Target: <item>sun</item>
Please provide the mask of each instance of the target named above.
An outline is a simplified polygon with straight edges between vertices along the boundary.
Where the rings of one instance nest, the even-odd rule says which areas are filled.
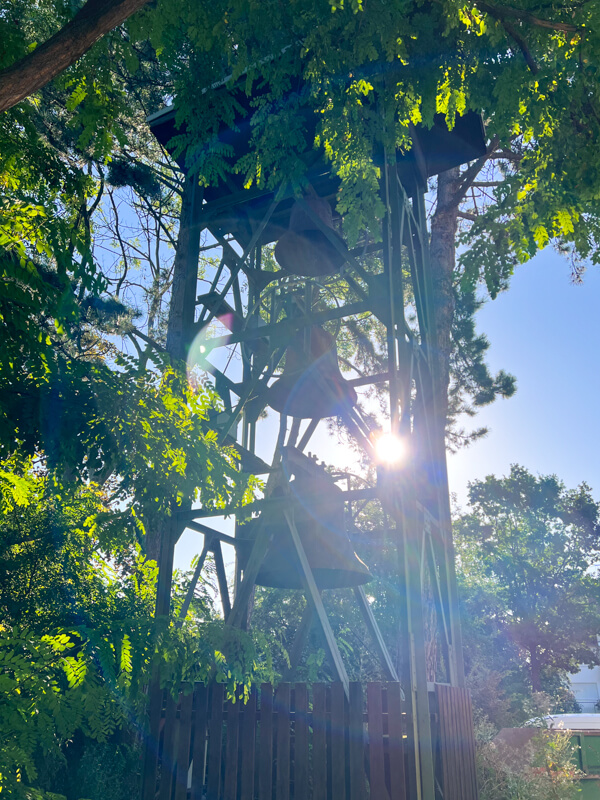
[[[376,458],[379,463],[390,465],[399,465],[406,459],[407,453],[407,446],[403,439],[392,433],[382,433],[375,438],[374,443]]]

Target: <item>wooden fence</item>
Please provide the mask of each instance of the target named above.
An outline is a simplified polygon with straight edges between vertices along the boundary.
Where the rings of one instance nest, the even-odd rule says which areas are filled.
[[[223,686],[197,684],[189,694],[165,698],[159,740],[149,740],[144,779],[144,800],[409,800],[406,751],[411,745],[409,720],[398,683],[350,684],[349,703],[340,683],[319,684],[281,683],[275,689],[269,683],[252,692],[246,704],[225,699]],[[465,691],[447,687],[438,695],[441,771],[448,790],[443,800],[476,800],[472,746],[465,746],[466,703],[452,703],[454,692],[466,696]]]
[[[443,684],[435,684],[435,695],[437,707],[436,719],[438,752],[438,769],[440,773],[440,783],[443,787],[445,800],[477,799],[477,791],[475,767],[475,746],[471,700],[467,690]]]

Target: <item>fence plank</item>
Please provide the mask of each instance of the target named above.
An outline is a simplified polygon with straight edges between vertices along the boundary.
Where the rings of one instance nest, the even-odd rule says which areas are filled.
[[[180,696],[180,713],[175,788],[174,800],[186,800],[187,796],[187,784],[190,754],[192,715],[192,703],[193,697],[191,693],[186,695],[182,693]]]
[[[206,767],[206,734],[208,710],[208,686],[198,683],[194,686],[194,698],[193,755],[191,800],[202,800]]]
[[[259,800],[272,800],[273,743],[273,687],[269,684],[262,684],[261,693],[259,754],[260,758],[259,767]]]
[[[461,788],[465,800],[473,800],[471,790],[468,757],[467,722],[465,700],[466,690],[461,688],[453,688],[454,700],[459,731],[458,741],[459,753],[459,759],[458,766],[461,777]]]
[[[336,682],[331,685],[331,763],[332,785],[332,800],[346,800],[346,761],[345,757],[346,745],[346,703],[343,683]]]
[[[254,800],[255,751],[256,723],[257,725],[256,714],[257,702],[256,691],[253,687],[243,712],[243,717],[241,729],[242,749],[242,757],[240,781],[240,800]]]
[[[450,724],[448,708],[448,696],[445,686],[436,686],[436,693],[438,701],[438,705],[440,736],[440,750],[442,761],[442,766],[444,785],[444,795],[447,800],[453,800],[456,796],[456,788],[454,784],[453,759],[450,752],[451,744],[451,734],[449,726]]]
[[[467,783],[468,797],[476,800],[477,796],[476,770],[475,765],[474,735],[471,699],[468,690],[464,688],[460,690],[462,698],[463,723],[463,761]]]
[[[224,787],[223,796],[224,800],[236,800],[237,790],[238,768],[239,736],[239,713],[240,703],[229,700],[227,704],[227,713],[225,766]]]
[[[289,800],[290,776],[290,683],[280,683],[276,690],[274,707],[277,714],[277,745],[276,768],[276,800]]]
[[[308,717],[308,692],[306,683],[295,683],[294,701],[294,800],[308,800],[309,778],[309,740]]]
[[[222,738],[223,718],[223,708],[224,688],[223,684],[213,683],[210,700],[209,738],[207,780],[207,800],[220,800],[221,778]]]
[[[388,724],[390,775],[390,797],[394,800],[406,800],[406,790],[404,756],[404,744],[403,740],[404,728],[402,713],[401,688],[399,683],[391,682],[387,684]]]
[[[459,763],[458,730],[452,693],[450,687],[444,687],[445,694],[448,736],[446,745],[451,768],[453,792],[455,800],[462,800],[462,794],[461,779]]]
[[[383,733],[382,688],[380,682],[367,683],[367,705],[368,727],[369,755],[370,779],[370,800],[382,800],[386,797],[384,763]]]
[[[466,689],[444,685],[436,685],[436,693],[438,705],[440,736],[440,748],[444,786],[444,795],[447,800],[477,800],[477,788],[475,766],[474,737],[472,719],[472,713],[469,694]]]
[[[313,684],[313,691],[313,776],[313,800],[327,800],[327,758],[326,735],[326,686],[322,684]]]
[[[159,734],[164,694],[160,687],[158,678],[154,676],[150,684],[149,691],[150,698],[148,716],[149,715],[144,758],[142,784],[142,800],[154,800],[156,792],[156,785],[159,748]]]
[[[263,684],[259,695],[253,689],[246,705],[228,702],[226,732],[224,736],[224,685],[195,685],[193,696],[180,694],[179,704],[168,694],[160,740],[158,771],[144,777],[144,785],[157,787],[150,800],[188,800],[187,784],[191,766],[191,800],[367,800],[407,800],[408,792],[405,770],[406,718],[402,714],[401,688],[397,682],[367,684],[367,733],[365,737],[364,688],[358,683],[351,683],[349,703],[345,698],[343,686],[339,683],[312,685],[312,724],[309,709],[309,685],[296,683],[292,694],[290,683],[280,683],[274,698],[272,685]],[[462,688],[437,684],[436,688],[439,728],[440,775],[445,800],[477,800],[472,713],[469,692]]]
[[[438,695],[438,702],[440,718],[441,744],[441,752],[443,763],[445,784],[444,785],[444,792],[447,800],[459,800],[459,786],[457,782],[456,767],[456,755],[454,749],[454,734],[452,725],[451,710],[451,701],[447,686],[439,686],[435,688]]]
[[[159,800],[170,800],[174,773],[176,748],[177,744],[177,726],[176,722],[177,702],[173,697],[170,691],[167,695],[161,764],[160,780],[159,795],[158,793]]]
[[[457,754],[457,771],[460,782],[461,797],[467,800],[471,800],[468,790],[468,785],[467,776],[465,772],[465,721],[462,706],[462,690],[459,688],[452,687],[451,692],[453,716],[455,723],[456,739],[455,739]]]
[[[476,749],[474,725],[472,702],[470,692],[465,690],[467,701],[468,725],[469,756],[470,764],[472,792],[474,800],[478,800],[479,795],[478,791],[477,780],[476,753]]]
[[[350,800],[365,800],[366,792],[364,763],[365,751],[363,713],[363,692],[361,683],[353,681],[350,685],[349,698],[349,767],[350,789]]]

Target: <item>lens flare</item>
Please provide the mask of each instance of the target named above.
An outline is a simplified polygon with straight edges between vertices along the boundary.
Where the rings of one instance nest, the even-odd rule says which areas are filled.
[[[396,465],[405,460],[407,453],[406,443],[399,437],[391,433],[382,433],[376,438],[374,443],[377,460],[383,464]]]
[[[214,350],[215,353],[225,352],[223,345],[227,343],[226,337],[232,333],[227,324],[230,320],[218,318],[208,327],[200,330],[194,339],[189,349],[187,359],[187,374],[190,385],[195,388],[200,385],[204,376],[208,357],[213,351],[211,341],[218,336],[220,348]],[[216,362],[214,366],[221,366]]]

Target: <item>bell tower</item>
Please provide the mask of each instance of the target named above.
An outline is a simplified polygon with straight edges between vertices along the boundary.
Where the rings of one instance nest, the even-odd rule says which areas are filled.
[[[210,423],[222,442],[236,447],[243,468],[266,479],[264,498],[251,506],[253,516],[232,507],[224,515],[238,514],[233,537],[207,526],[202,508],[180,513],[179,534],[186,528],[205,538],[188,603],[208,552],[214,553],[226,625],[246,627],[255,585],[304,591],[308,603],[290,654],[292,669],[301,657],[310,624],[320,627],[335,688],[322,710],[331,714],[327,736],[334,742],[336,708],[347,726],[353,720],[367,740],[364,775],[353,784],[352,735],[348,726],[340,748],[347,754],[345,796],[352,800],[368,787],[372,800],[472,800],[476,798],[459,626],[444,443],[436,404],[435,319],[433,312],[425,201],[428,179],[442,171],[477,158],[486,150],[481,120],[470,112],[449,131],[441,118],[432,129],[413,127],[411,151],[382,153],[380,195],[386,210],[377,242],[365,239],[349,250],[334,208],[338,184],[323,157],[312,159],[301,196],[284,185],[279,192],[244,188],[235,176],[200,191],[195,178],[185,178],[192,238],[204,231],[216,255],[208,289],[200,289],[195,261],[184,266],[186,324],[183,335],[191,364],[211,376],[224,408]],[[358,604],[388,689],[383,703],[369,687],[368,736],[364,732],[360,690],[351,682],[323,603],[323,593],[335,587],[346,590],[349,602]],[[392,554],[398,628],[395,642],[384,640],[363,587],[379,575],[362,555],[357,509],[365,501],[378,503],[385,526],[386,546]],[[376,465],[377,480],[372,485],[350,489],[306,453],[323,421],[336,416],[369,461]],[[385,330],[386,365],[381,372],[356,376],[340,369],[336,340],[342,324],[373,315]],[[186,792],[215,799],[244,797],[277,800],[300,799],[299,766],[279,777],[284,744],[277,745],[276,778],[269,794],[250,781],[256,792],[228,784],[229,756],[238,762],[238,739],[224,747],[223,790],[217,777],[187,779]],[[316,799],[321,688],[310,695],[296,683],[292,759],[299,757],[301,720],[312,737],[312,795]],[[144,800],[155,796],[157,759],[161,764],[160,797],[171,797],[165,783],[167,733],[159,748],[162,706],[156,699],[151,710],[150,755],[146,758]],[[384,387],[388,403],[387,431],[375,431],[359,400],[360,389],[376,384]],[[167,148],[176,131],[174,108],[167,108],[148,118],[153,134]],[[168,611],[174,538],[165,544],[159,572],[159,603]],[[221,544],[234,545],[236,556],[234,591],[230,597]],[[225,132],[240,157],[248,147],[248,126]],[[434,639],[437,655],[436,675],[428,674],[426,648]],[[335,744],[325,796],[336,797]],[[435,631],[427,630],[424,606],[434,607]],[[277,687],[275,697],[289,710],[289,689]],[[377,706],[384,719],[380,734],[370,715]],[[396,741],[403,775],[396,775],[392,741]],[[381,781],[377,777],[377,736],[381,735]],[[271,695],[266,691],[260,725],[265,725]],[[194,695],[193,714],[198,714],[205,694]],[[185,700],[171,717],[183,720]],[[389,452],[381,456],[377,439]]]

